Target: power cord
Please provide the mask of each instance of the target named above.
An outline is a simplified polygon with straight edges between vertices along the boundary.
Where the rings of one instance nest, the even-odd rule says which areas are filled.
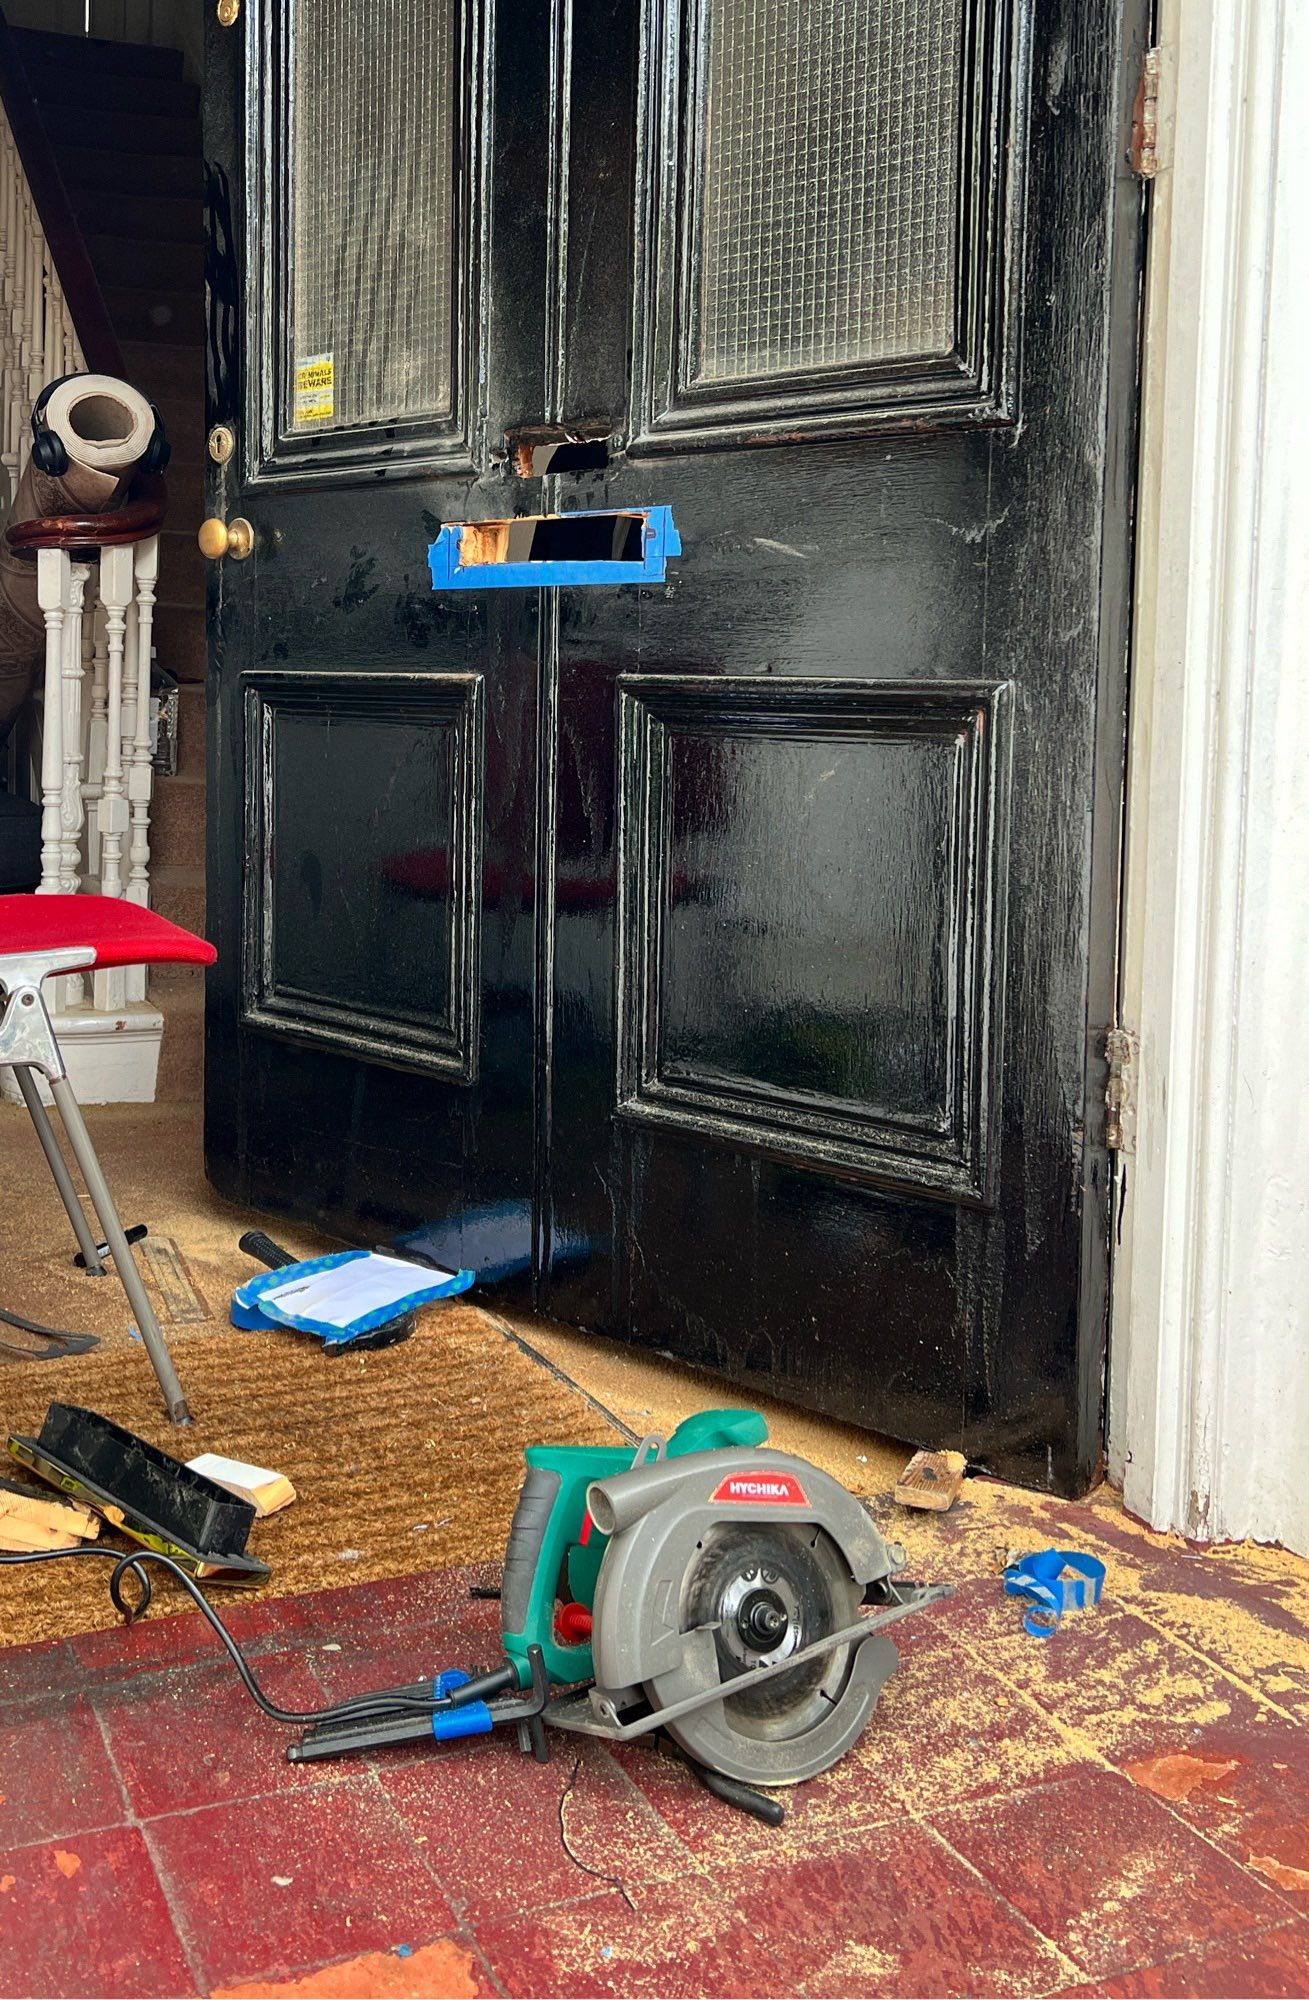
[[[90,1351],[100,1344],[98,1337],[90,1334],[80,1334],[49,1327],[0,1306],[0,1322],[55,1344],[51,1354],[35,1354],[28,1348],[0,1339],[0,1350],[28,1360],[41,1360],[67,1357]]]
[[[247,1690],[261,1711],[276,1723],[293,1726],[411,1714],[429,1714],[449,1706],[448,1698],[418,1695],[400,1689],[353,1697],[343,1702],[314,1710],[300,1711],[284,1709],[270,1700],[258,1683],[240,1647],[193,1578],[169,1556],[152,1549],[121,1552],[112,1548],[86,1546],[19,1553],[0,1553],[0,1565],[16,1565],[83,1557],[110,1561],[114,1566],[109,1582],[109,1593],[114,1606],[129,1625],[146,1612],[153,1598],[153,1587],[145,1564],[157,1564],[181,1584],[219,1638]],[[129,1573],[139,1588],[140,1599],[134,1606],[123,1594],[122,1584]]]

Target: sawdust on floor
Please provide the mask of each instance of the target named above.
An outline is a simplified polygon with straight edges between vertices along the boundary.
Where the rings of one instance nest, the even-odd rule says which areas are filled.
[[[201,1422],[187,1435],[185,1456],[209,1447],[286,1470],[305,1496],[285,1516],[257,1525],[250,1545],[275,1565],[271,1593],[499,1557],[521,1474],[521,1447],[535,1437],[597,1442],[614,1435],[597,1402],[635,1434],[670,1430],[692,1410],[739,1399],[727,1384],[665,1359],[543,1320],[510,1316],[516,1333],[586,1394],[576,1394],[508,1341],[495,1320],[463,1304],[434,1309],[415,1340],[394,1350],[328,1362],[317,1346],[223,1331],[231,1288],[255,1268],[236,1245],[243,1228],[259,1224],[300,1255],[325,1247],[311,1232],[231,1209],[204,1182],[196,1107],[162,1106],[94,1109],[89,1119],[125,1215],[173,1238],[216,1317],[210,1328],[167,1329]],[[908,1512],[888,1497],[910,1453],[906,1447],[778,1403],[763,1404],[774,1442],[821,1465],[874,1504],[885,1531],[904,1544],[912,1573],[939,1580],[996,1579],[983,1637],[988,1674],[1023,1698],[1058,1670],[1059,1648],[1030,1641],[998,1581],[1007,1554],[1057,1544],[1102,1556],[1108,1567],[1102,1611],[1083,1614],[1096,1638],[1081,1662],[1075,1713],[1065,1700],[1063,1729],[1071,1746],[1100,1760],[1132,1710],[1169,1719],[1178,1751],[1241,1690],[1271,1719],[1302,1721],[1309,1715],[1309,1563],[1282,1550],[1248,1545],[1196,1551],[1133,1520],[1107,1486],[1080,1505],[973,1478],[948,1516]],[[116,1283],[74,1273],[68,1229],[21,1107],[0,1106],[0,1185],[6,1190],[6,1240],[0,1248],[0,1302],[104,1334],[106,1349],[81,1361],[0,1368],[0,1418],[32,1420],[55,1393],[95,1404],[175,1450],[142,1348],[128,1336],[126,1307]],[[1127,1611],[1151,1628],[1154,1643],[1134,1655],[1133,1684],[1125,1689],[1115,1617]],[[78,1624],[107,1621],[98,1592],[77,1588],[62,1615]],[[1195,1573],[1194,1591],[1160,1586],[1157,1556],[1167,1549]],[[976,1700],[963,1680],[934,1694],[965,1721]],[[113,1401],[90,1386],[114,1355]],[[4,1617],[0,1629],[9,1638],[41,1636],[42,1627],[20,1632]]]

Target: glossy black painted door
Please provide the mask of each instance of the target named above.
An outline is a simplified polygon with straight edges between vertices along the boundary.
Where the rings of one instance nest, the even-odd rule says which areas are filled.
[[[652,0],[637,31],[627,6],[572,0],[571,122],[558,147],[569,232],[555,296],[563,419],[610,415],[621,447],[579,494],[556,481],[553,505],[672,503],[685,551],[663,588],[561,595],[546,651],[558,758],[548,848],[556,883],[547,1011],[546,1228],[538,1297],[547,1310],[794,1400],[1066,1490],[1086,1483],[1099,1450],[1108,1234],[1101,1044],[1111,1011],[1141,201],[1123,158],[1142,9],[1078,0],[1031,9],[984,0],[792,7],[779,0]]]
[[[346,117],[331,80],[371,62],[363,99],[381,105],[395,38],[422,51],[440,9],[406,0],[363,14],[341,64],[342,0],[297,0],[275,23],[210,37],[213,414],[238,428],[238,456],[214,478],[212,512],[250,514],[257,553],[212,577],[212,900],[222,958],[210,1006],[209,1162],[220,1187],[371,1239],[422,1228],[437,1254],[498,1272],[549,1311],[770,1391],[1066,1489],[1084,1483],[1098,1454],[1108,1236],[1100,1045],[1111,1015],[1140,205],[1123,160],[1138,9],[1100,0],[903,0],[585,0],[450,10],[452,95],[436,170],[456,190],[446,219],[377,114],[349,135],[348,158],[383,161],[332,226],[330,155],[303,134]],[[670,503],[685,549],[661,587],[431,595],[422,555],[441,520]],[[590,471],[532,477],[514,442],[526,430],[607,440]],[[415,260],[424,300],[446,244],[445,321],[414,324],[384,273]],[[315,311],[346,287],[359,306],[332,334],[329,416]],[[319,257],[331,278],[305,302],[287,272]],[[313,61],[287,62],[298,32],[315,34]],[[395,326],[410,367],[378,360]],[[356,244],[384,241],[361,280]]]
[[[206,85],[210,419],[235,433],[235,454],[210,468],[209,512],[253,521],[254,555],[210,568],[210,915],[220,956],[208,1007],[206,1144],[209,1175],[222,1191],[375,1242],[438,1218],[455,1261],[529,1270],[533,1195],[537,603],[534,597],[439,599],[431,592],[426,551],[442,520],[506,512],[503,435],[543,406],[548,21],[530,0],[485,6],[478,0],[393,0],[365,9],[336,0],[247,7],[232,31],[209,19]]]

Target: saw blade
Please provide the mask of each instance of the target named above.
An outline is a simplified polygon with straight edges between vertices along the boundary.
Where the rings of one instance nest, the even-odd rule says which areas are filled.
[[[846,1645],[753,1688],[748,1682],[752,1668],[777,1663],[857,1619],[862,1596],[834,1542],[816,1526],[764,1522],[716,1527],[705,1537],[688,1568],[682,1588],[680,1626],[684,1633],[711,1632],[719,1682],[744,1681],[740,1693],[670,1723],[668,1732],[699,1762],[768,1784],[793,1782],[804,1759],[789,1760],[786,1747],[829,1723],[849,1681],[851,1648]],[[661,1676],[646,1689],[654,1706],[670,1705],[696,1685],[689,1649],[683,1668]],[[703,1643],[694,1650],[704,1659]]]

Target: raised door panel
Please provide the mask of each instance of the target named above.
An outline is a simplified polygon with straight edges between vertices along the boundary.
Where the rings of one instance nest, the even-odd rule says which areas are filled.
[[[768,678],[622,678],[617,1105],[622,1117],[920,1192],[984,1200],[992,1188],[997,1060],[1007,748],[1005,688],[859,684]]]
[[[1009,0],[760,0],[654,0],[646,21],[640,276],[636,288],[634,434],[643,450],[711,440],[757,443],[779,436],[850,434],[916,414],[995,421],[1009,414],[1007,326],[1013,279],[1009,266],[1014,52]]]
[[[408,463],[471,470],[479,425],[479,355],[486,343],[491,87],[487,25],[482,0],[377,0],[365,9],[344,0],[284,0],[263,10],[260,73],[264,86],[254,107],[251,186],[258,204],[250,234],[261,246],[250,299],[252,347],[263,363],[247,386],[251,402],[252,472],[263,478],[352,475],[370,467]]]
[[[247,686],[248,847],[245,872],[244,1021],[364,1057],[473,1082],[478,1064],[481,774],[481,681],[473,676],[371,675],[364,681],[292,671],[251,676]]]

